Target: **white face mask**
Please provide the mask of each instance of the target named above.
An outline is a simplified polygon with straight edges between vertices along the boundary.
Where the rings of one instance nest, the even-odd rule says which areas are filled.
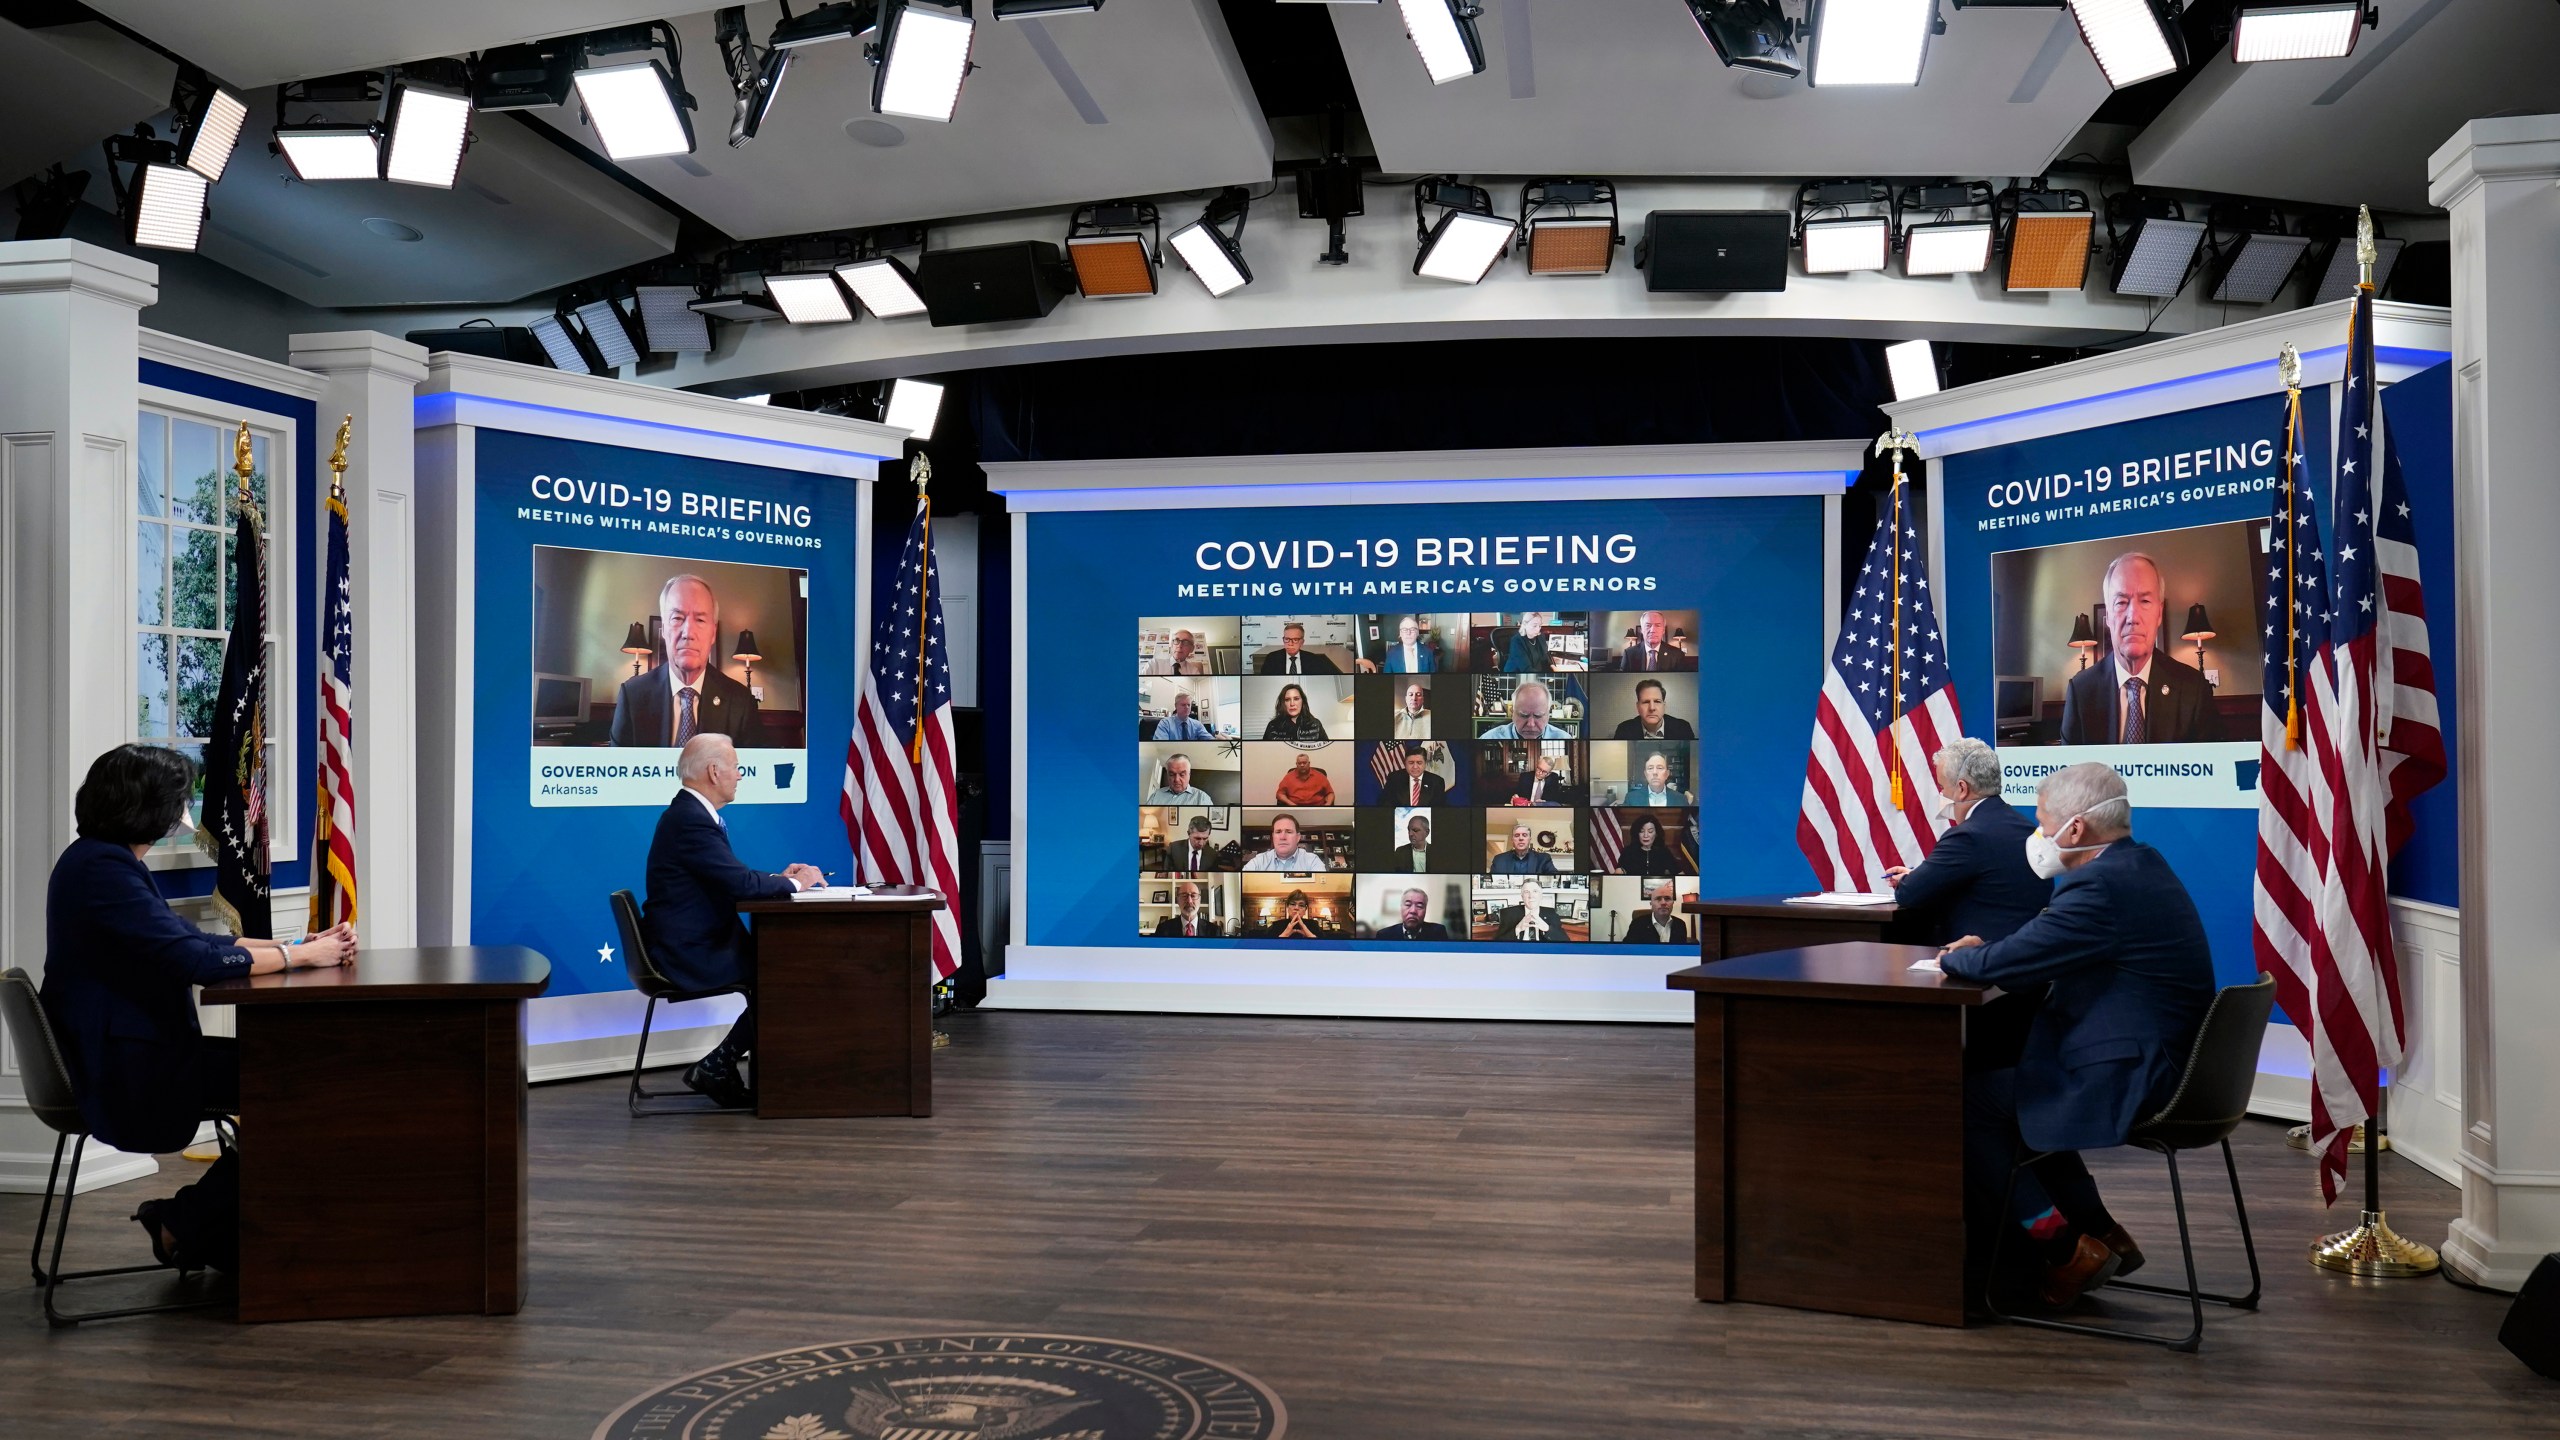
[[[2049,880],[2058,877],[2065,868],[2063,858],[2064,854],[2103,849],[2104,845],[2061,846],[2057,837],[2048,835],[2039,827],[2024,841],[2026,857],[2033,872],[2040,878]],[[2079,812],[2063,821],[2065,829],[2084,812]]]
[[[1959,819],[1958,812],[1962,802],[1956,799],[1947,797],[1942,793],[1935,810],[1936,818],[1943,823],[1950,824],[1956,823]]]

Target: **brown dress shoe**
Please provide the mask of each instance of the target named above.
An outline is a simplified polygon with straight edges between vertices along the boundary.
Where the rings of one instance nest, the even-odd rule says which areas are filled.
[[[2117,1278],[2130,1275],[2142,1267],[2147,1257],[2120,1224],[2098,1237],[2100,1242],[2119,1257],[2120,1263],[2115,1273]]]
[[[2066,1309],[2089,1291],[2099,1287],[2118,1272],[2122,1261],[2116,1252],[2094,1237],[2083,1235],[2077,1238],[2072,1256],[2063,1263],[2044,1267],[2038,1293],[2044,1304],[2055,1310]]]

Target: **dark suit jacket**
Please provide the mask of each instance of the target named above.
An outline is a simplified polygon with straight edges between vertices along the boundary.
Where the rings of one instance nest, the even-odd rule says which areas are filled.
[[[2154,650],[2149,687],[2145,694],[2146,744],[2223,739],[2219,716],[2213,707],[2211,690],[2200,671],[2171,657],[2164,648]],[[2074,675],[2066,687],[2061,733],[2062,744],[2118,744],[2121,695],[2113,660],[2103,660]]]
[[[1621,654],[1616,668],[1622,672],[1690,672],[1696,669],[1695,659],[1680,652],[1666,642],[1657,649],[1655,664],[1649,667],[1644,664],[1643,646],[1639,643],[1625,647]]]
[[[1532,849],[1525,857],[1514,855],[1506,843],[1503,849],[1486,864],[1482,872],[1489,875],[1521,875],[1552,876],[1558,873],[1554,858],[1546,852]]]
[[[1676,854],[1667,843],[1658,843],[1649,850],[1642,849],[1630,838],[1620,849],[1618,873],[1625,875],[1670,876],[1684,873]]]
[[[1161,918],[1157,923],[1153,932],[1154,937],[1191,938],[1220,938],[1223,931],[1217,921],[1204,918],[1199,921],[1199,934],[1193,937],[1183,937],[1181,917],[1177,914]]]
[[[1437,668],[1437,655],[1429,641],[1418,641],[1416,645],[1418,666],[1409,672],[1404,665],[1404,650],[1400,638],[1386,641],[1385,651],[1379,662],[1381,673],[1434,673]]]
[[[1411,805],[1411,778],[1399,771],[1381,784],[1378,803],[1401,806]],[[1442,776],[1426,770],[1422,776],[1423,806],[1439,806],[1445,799],[1447,783]]]
[[[1509,673],[1546,673],[1549,667],[1548,637],[1543,634],[1534,638],[1522,636],[1515,633],[1510,643],[1502,669]]]
[[[1664,734],[1661,738],[1667,741],[1690,741],[1696,738],[1693,726],[1686,719],[1666,714],[1663,721]],[[1642,720],[1632,717],[1618,724],[1612,738],[1621,741],[1639,741],[1644,739]]]
[[[2032,919],[2050,901],[2054,883],[2037,877],[2025,859],[2024,839],[2036,829],[2034,820],[1995,796],[1982,799],[1962,822],[1937,839],[1926,861],[1909,871],[1894,888],[1897,907],[1920,911],[1931,943],[1946,943],[1967,934],[1988,941],[2002,940]]]
[[[647,859],[643,932],[656,965],[678,988],[707,991],[753,981],[753,940],[734,906],[742,900],[784,898],[797,890],[784,876],[749,869],[734,856],[725,829],[695,795],[680,790],[658,820]]]
[[[1429,873],[1413,870],[1413,855],[1414,847],[1409,844],[1395,848],[1392,864],[1388,868],[1389,873],[1404,874]],[[1441,846],[1444,856],[1452,852],[1448,846]],[[1429,863],[1428,850],[1434,847],[1426,846],[1425,862]]]
[[[1570,806],[1582,804],[1579,787],[1564,778],[1551,773],[1547,781],[1541,806]],[[1507,792],[1507,798],[1526,802],[1531,786],[1532,774],[1523,774],[1512,783]]]
[[[201,1040],[192,987],[248,973],[252,958],[227,937],[206,934],[171,909],[129,846],[82,838],[67,848],[52,870],[47,891],[46,946],[41,1001],[65,1051],[85,1122],[98,1140],[136,1154],[174,1151],[188,1145],[206,1114],[208,1097],[199,1080]]]
[[[1300,652],[1300,675],[1333,675],[1342,673],[1336,663],[1328,656],[1307,648]],[[1257,673],[1264,675],[1286,675],[1286,651],[1274,649],[1257,664]]]
[[[619,689],[609,742],[618,747],[665,747],[672,743],[672,690],[664,666],[625,680]],[[746,686],[712,667],[706,670],[696,700],[697,732],[728,735],[741,750],[762,744],[757,701]]]
[[[1497,913],[1491,938],[1498,941],[1518,943],[1515,932],[1524,917],[1524,907],[1516,905],[1503,908]],[[1551,907],[1541,906],[1538,917],[1548,927],[1544,938],[1536,943],[1562,943],[1568,940],[1556,911]]]
[[[2192,900],[2164,858],[2150,846],[2125,838],[2059,879],[2044,910],[2004,940],[1947,954],[1941,963],[1945,973],[2017,990],[2050,981],[2051,990],[2032,1024],[2014,1073],[2020,1134],[2041,1152],[2119,1146],[2134,1125],[2156,1111],[2172,1094],[2215,986],[2207,938]]]
[[[1235,869],[1236,860],[1232,848],[1213,843],[1205,847],[1201,863],[1196,868],[1191,862],[1191,847],[1186,837],[1167,846],[1164,858],[1164,868],[1175,873],[1207,873]]]
[[[1676,917],[1669,918],[1658,931],[1649,909],[1632,920],[1624,937],[1624,943],[1686,943],[1691,937],[1684,921]]]
[[[1450,937],[1445,926],[1437,922],[1424,921],[1421,925],[1408,927],[1402,924],[1381,928],[1375,935],[1374,939],[1396,941],[1447,941]]]

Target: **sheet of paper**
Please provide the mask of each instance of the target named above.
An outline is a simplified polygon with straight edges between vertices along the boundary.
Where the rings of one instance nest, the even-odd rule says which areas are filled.
[[[1891,893],[1863,892],[1822,892],[1817,894],[1787,897],[1786,903],[1838,907],[1855,907],[1893,905],[1896,897]]]
[[[1909,972],[1939,974],[1943,973],[1941,965],[1937,957],[1931,956],[1912,962],[1907,968]]]

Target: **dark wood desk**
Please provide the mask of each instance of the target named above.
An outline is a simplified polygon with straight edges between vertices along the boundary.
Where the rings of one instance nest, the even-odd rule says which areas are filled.
[[[1849,1314],[1951,1325],[1963,1325],[1963,1046],[1965,1009],[1986,999],[1984,986],[1906,969],[1933,948],[1876,943],[1844,943],[1756,954],[1673,972],[1668,987],[1696,992],[1696,1288],[1701,1301],[1740,1300]]]
[[[917,887],[880,887],[874,897],[840,901],[750,901],[738,908],[752,919],[757,941],[757,1046],[753,1060],[759,1117],[785,1118],[931,1115],[931,914],[944,907],[940,896]]]
[[[1682,904],[1683,913],[1693,916],[1703,962],[1710,963],[1749,954],[1850,941],[1897,941],[1907,938],[1895,922],[1904,913],[1896,906],[1842,907],[1790,904],[1784,894],[1702,899]]]
[[[524,1001],[543,992],[551,970],[546,957],[519,946],[360,951],[354,966],[249,976],[204,987],[204,1002],[238,1006],[242,1113],[239,1318],[252,1321],[460,1313],[514,1314],[523,1307],[527,1268],[526,1067]]]

